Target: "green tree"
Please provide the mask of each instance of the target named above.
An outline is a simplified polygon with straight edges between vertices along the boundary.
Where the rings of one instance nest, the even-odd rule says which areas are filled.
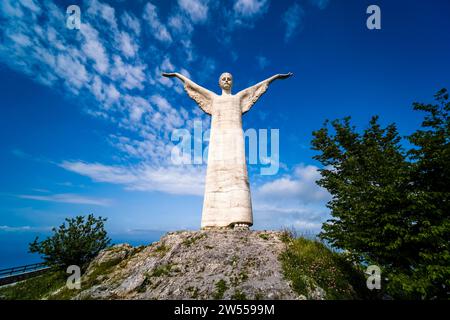
[[[107,237],[107,233],[104,228],[104,223],[107,219],[102,217],[96,218],[91,214],[86,217],[82,216],[78,216],[74,218],[67,218],[63,224],[57,228],[52,229],[54,235],[38,243],[38,236],[33,242],[29,244],[29,251],[32,253],[37,253],[41,254],[48,265],[66,268],[68,265],[77,265],[83,268],[103,249],[107,247],[111,240]]]
[[[417,147],[410,150],[408,154],[411,159],[411,180],[412,190],[409,194],[413,203],[414,221],[413,232],[408,235],[408,240],[415,249],[417,259],[413,265],[415,277],[411,280],[416,281],[423,286],[417,288],[418,293],[425,297],[450,298],[450,150],[450,119],[449,115],[450,107],[449,95],[446,89],[442,89],[435,96],[436,104],[413,103],[414,110],[426,112],[421,128],[408,137],[409,141]],[[411,286],[404,288],[399,281],[396,282],[398,290],[411,290]]]
[[[332,133],[329,129],[330,122],[326,121],[322,129],[313,132],[312,148],[320,153],[314,157],[325,166],[321,171],[322,177],[317,183],[328,190],[333,198],[327,205],[331,210],[332,218],[325,223],[320,236],[336,248],[344,249],[357,261],[380,266],[387,281],[383,286],[390,295],[397,298],[448,298],[449,286],[449,195],[448,189],[449,181],[449,142],[448,95],[445,90],[441,90],[436,97],[439,105],[414,104],[414,109],[429,112],[422,125],[427,131],[419,130],[408,138],[417,148],[405,152],[401,145],[401,140],[394,123],[382,129],[378,122],[378,117],[372,117],[368,128],[361,134],[351,125],[349,117],[331,122]]]

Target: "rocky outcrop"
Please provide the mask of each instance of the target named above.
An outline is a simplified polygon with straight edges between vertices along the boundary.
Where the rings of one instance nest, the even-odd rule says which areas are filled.
[[[118,245],[102,251],[90,265],[82,279],[82,291],[76,295],[74,299],[300,299],[283,276],[281,266],[278,257],[285,248],[282,232],[238,230],[204,230],[200,231],[183,231],[169,233],[153,244],[134,248],[126,244]]]

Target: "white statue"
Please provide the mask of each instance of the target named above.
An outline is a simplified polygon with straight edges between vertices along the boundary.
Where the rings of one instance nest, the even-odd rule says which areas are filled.
[[[177,73],[161,73],[167,77],[175,77],[181,80],[187,93],[200,107],[206,113],[212,116],[208,157],[207,171],[201,225],[202,229],[218,227],[242,227],[247,228],[253,225],[253,221],[250,190],[245,155],[245,145],[242,124],[242,114],[246,113],[266,90],[271,82],[277,79],[285,79],[293,75],[292,73],[275,75],[234,95],[231,92],[233,81],[231,73],[223,73],[218,80],[223,93],[219,95],[200,86],[181,74]]]

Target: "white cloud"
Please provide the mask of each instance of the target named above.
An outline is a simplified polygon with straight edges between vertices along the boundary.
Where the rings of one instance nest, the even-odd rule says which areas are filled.
[[[173,91],[182,90],[180,83],[160,76],[161,71],[178,71],[190,77],[189,72],[190,62],[197,58],[191,35],[195,24],[207,20],[210,13],[207,1],[181,1],[168,15],[167,28],[158,15],[156,7],[149,2],[144,6],[143,21],[129,13],[121,14],[117,25],[116,12],[110,5],[95,0],[86,2],[86,14],[82,16],[82,29],[74,32],[61,28],[65,21],[64,8],[49,1],[39,3],[40,13],[45,13],[47,19],[40,21],[33,12],[39,12],[30,1],[29,9],[17,2],[3,1],[0,5],[0,15],[6,22],[0,33],[0,61],[14,69],[45,85],[62,91],[64,95],[72,94],[82,97],[78,100],[88,114],[110,121],[115,127],[115,134],[108,137],[108,141],[117,152],[116,165],[82,162],[64,162],[61,166],[67,170],[90,177],[94,180],[122,185],[127,189],[201,195],[204,177],[204,167],[189,167],[171,166],[170,157],[173,146],[170,137],[173,129],[182,127],[190,130],[194,120],[204,120],[204,128],[209,127],[209,118],[201,117],[202,111],[191,102],[188,106],[180,106]],[[193,74],[201,84],[215,72],[216,63],[212,58],[198,57],[198,62],[205,67]],[[152,41],[145,49],[138,46],[147,34],[141,30],[150,28],[159,41]],[[259,1],[260,5],[241,4],[239,9],[249,12],[264,12],[262,2],[267,6],[268,1]],[[42,201],[69,201],[67,196],[46,194]],[[173,53],[167,54],[167,45],[173,41],[179,44]],[[22,195],[36,198],[44,195]]]
[[[120,95],[119,91],[116,88],[113,84],[109,84],[107,88],[106,89],[106,95],[109,101],[115,101],[119,99]]]
[[[197,59],[197,57],[195,53],[194,47],[191,40],[189,39],[180,40],[183,47],[186,57],[187,62],[190,62],[196,59]]]
[[[77,59],[69,55],[59,54],[56,59],[56,67],[55,71],[57,75],[58,75],[65,80],[71,90],[77,94],[79,89],[85,85],[89,80],[89,75],[84,65]]]
[[[31,40],[27,35],[21,34],[12,34],[8,37],[14,42],[19,45],[25,47],[32,45],[32,41]]]
[[[146,65],[138,63],[130,64],[125,63],[122,58],[118,55],[113,55],[113,65],[111,71],[111,78],[116,81],[118,81],[123,88],[128,89],[144,89],[144,83],[146,80],[145,73]]]
[[[232,48],[232,44],[233,34],[236,30],[245,28],[250,29],[255,27],[255,22],[265,14],[267,13],[270,5],[269,0],[235,0],[231,8],[221,6],[219,13],[219,17],[220,23],[216,23],[215,27],[217,30],[216,32],[217,40],[231,51],[232,59],[233,61],[237,60],[238,55]]]
[[[144,9],[143,18],[148,24],[150,26],[152,35],[157,39],[163,42],[169,43],[172,42],[172,37],[165,25],[159,20],[156,6],[149,2],[148,2]]]
[[[276,229],[288,227],[288,228],[293,227],[301,232],[304,232],[316,234],[320,231],[323,223],[330,217],[328,209],[324,206],[318,206],[306,205],[299,203],[290,205],[284,204],[270,204],[260,201],[257,198],[253,200],[253,208],[255,227],[266,229]]]
[[[181,126],[184,122],[180,112],[171,106],[169,102],[163,97],[157,94],[151,97],[152,103],[158,107],[160,114],[163,114],[165,118],[163,125],[167,128],[167,131],[170,131],[176,128]],[[159,117],[156,122],[160,121]]]
[[[181,9],[186,13],[187,13],[191,20],[195,23],[200,23],[206,21],[208,17],[208,1],[196,0],[178,0],[178,4]]]
[[[174,82],[170,79],[161,75],[162,72],[172,72],[176,71],[174,66],[170,60],[170,59],[167,55],[162,61],[160,65],[155,67],[155,69],[154,74],[155,74],[154,78],[161,84],[169,88],[173,86]]]
[[[182,34],[189,35],[192,33],[194,28],[189,20],[185,16],[180,14],[176,14],[176,15],[171,16],[168,21],[168,24],[171,29],[176,33]]]
[[[145,98],[129,95],[124,95],[122,103],[122,107],[128,112],[130,120],[133,124],[133,126],[137,124],[136,123],[140,122],[142,117],[144,113],[149,112],[152,110],[152,109],[149,102]]]
[[[262,14],[266,12],[268,8],[269,4],[269,0],[236,0],[233,7],[236,13],[245,17],[250,17]]]
[[[99,73],[103,74],[107,71],[109,67],[109,63],[105,48],[103,46],[100,42],[98,36],[98,31],[93,28],[90,24],[82,24],[80,30],[84,37],[85,41],[82,48],[87,57],[93,60],[95,63],[94,67]]]
[[[121,32],[120,35],[119,41],[120,43],[120,47],[122,51],[126,57],[131,57],[135,56],[138,50],[138,46],[136,42],[131,38],[129,34],[125,32]]]
[[[320,9],[322,10],[326,8],[328,5],[330,1],[331,0],[310,0],[310,3],[316,6]]]
[[[102,19],[108,23],[110,27],[114,28],[112,29],[117,29],[117,21],[115,15],[115,9],[108,5],[109,4],[102,3],[96,0],[91,0],[88,6],[87,13],[95,17],[95,18],[98,17]]]
[[[126,167],[124,166],[113,166],[94,163],[64,161],[60,166],[70,171],[89,177],[95,181],[124,185],[126,189],[130,190],[147,191],[158,191],[171,194],[194,195],[202,195],[204,188],[204,179],[205,173],[204,168],[200,167],[186,166],[178,166],[160,167],[144,164]]]
[[[267,183],[259,187],[257,191],[261,197],[268,199],[274,198],[275,199],[297,199],[303,203],[311,203],[327,201],[329,199],[329,195],[327,191],[316,184],[316,182],[321,176],[316,166],[310,165],[298,165],[294,170],[293,175],[288,175]]]
[[[40,11],[30,5],[28,9],[17,2],[4,1],[0,3],[0,17],[6,21],[0,32],[0,61],[12,68],[47,86],[53,87],[69,97],[80,96],[78,101],[89,115],[103,118],[115,125],[116,135],[109,137],[108,141],[120,153],[113,159],[122,165],[109,165],[66,162],[62,167],[82,175],[91,176],[94,180],[124,185],[127,189],[140,190],[150,190],[180,194],[201,194],[203,183],[201,175],[205,168],[182,168],[169,166],[172,147],[170,136],[173,129],[185,125],[189,127],[195,115],[178,105],[176,109],[163,91],[170,86],[173,93],[173,81],[160,76],[161,67],[167,70],[176,70],[189,75],[185,69],[177,67],[168,55],[157,46],[167,44],[151,44],[149,49],[138,50],[139,37],[146,37],[142,34],[139,19],[126,12],[120,18],[121,25],[117,25],[114,8],[97,0],[86,2],[81,29],[70,31],[60,27],[65,23],[64,8],[49,1],[38,3],[48,19],[39,22],[32,10]],[[186,53],[187,59],[183,58],[183,66],[193,58],[193,44],[183,28],[189,27],[193,28],[190,21],[177,7],[171,17],[178,17],[180,21],[172,20],[171,29],[182,28],[175,33],[180,39],[180,49]],[[107,204],[101,199],[91,199],[71,194],[46,195],[33,195],[25,194],[21,197],[35,200],[93,204]],[[155,28],[161,40],[172,40],[171,35],[159,19],[154,6],[148,3],[144,8],[145,24]],[[150,70],[158,70],[157,81],[152,78],[153,74]],[[123,165],[132,158],[134,165]],[[153,59],[147,59],[150,51]],[[161,79],[166,79],[168,83],[163,83]]]
[[[12,232],[29,231],[33,229],[29,226],[18,226],[16,227],[4,225],[0,225],[0,231]]]
[[[112,203],[110,199],[88,197],[75,194],[66,193],[66,194],[41,195],[18,195],[19,198],[26,199],[41,201],[54,202],[64,203],[79,204],[83,204],[103,206],[108,206]]]
[[[151,97],[151,101],[158,106],[159,110],[162,112],[166,112],[171,110],[172,109],[173,109],[169,102],[163,97],[157,94]]]
[[[189,78],[191,77],[190,72],[183,68],[181,70],[180,68],[180,73],[185,76]]]
[[[38,13],[38,14],[41,13],[41,10],[37,3],[33,0],[20,0],[21,5],[30,10],[33,12]]]
[[[21,226],[16,226],[0,225],[0,232],[45,232],[50,231],[52,230],[52,226],[27,226],[29,225]]]
[[[110,83],[111,84],[106,84],[99,75],[95,75],[91,83],[90,84],[89,88],[92,93],[101,105],[101,109],[108,109],[112,107],[112,105],[118,102],[120,97],[120,92],[116,88],[114,84]]]
[[[267,57],[260,55],[259,55],[256,57],[258,65],[260,69],[265,69],[270,63],[270,62]]]
[[[127,12],[126,12],[121,16],[121,20],[124,26],[125,26],[130,30],[137,36],[139,36],[141,32],[141,25],[139,19],[137,18],[133,15]]]
[[[285,175],[270,182],[265,183],[254,189],[253,198],[253,203],[255,214],[265,227],[270,227],[293,226],[297,229],[318,232],[322,224],[329,216],[329,211],[326,207],[326,204],[331,198],[328,192],[324,189],[318,186],[315,182],[321,177],[317,166],[300,164],[294,168],[291,174]]]
[[[284,36],[285,41],[287,41],[291,39],[302,27],[303,19],[304,15],[304,11],[301,6],[297,3],[294,3],[293,5],[289,7],[285,13],[283,15],[283,22],[285,23],[286,27],[285,38]]]

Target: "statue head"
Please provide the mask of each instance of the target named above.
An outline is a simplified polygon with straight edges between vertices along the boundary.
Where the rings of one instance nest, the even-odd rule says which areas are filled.
[[[231,90],[233,83],[233,79],[231,73],[225,72],[220,75],[219,82],[219,86],[224,90]]]

